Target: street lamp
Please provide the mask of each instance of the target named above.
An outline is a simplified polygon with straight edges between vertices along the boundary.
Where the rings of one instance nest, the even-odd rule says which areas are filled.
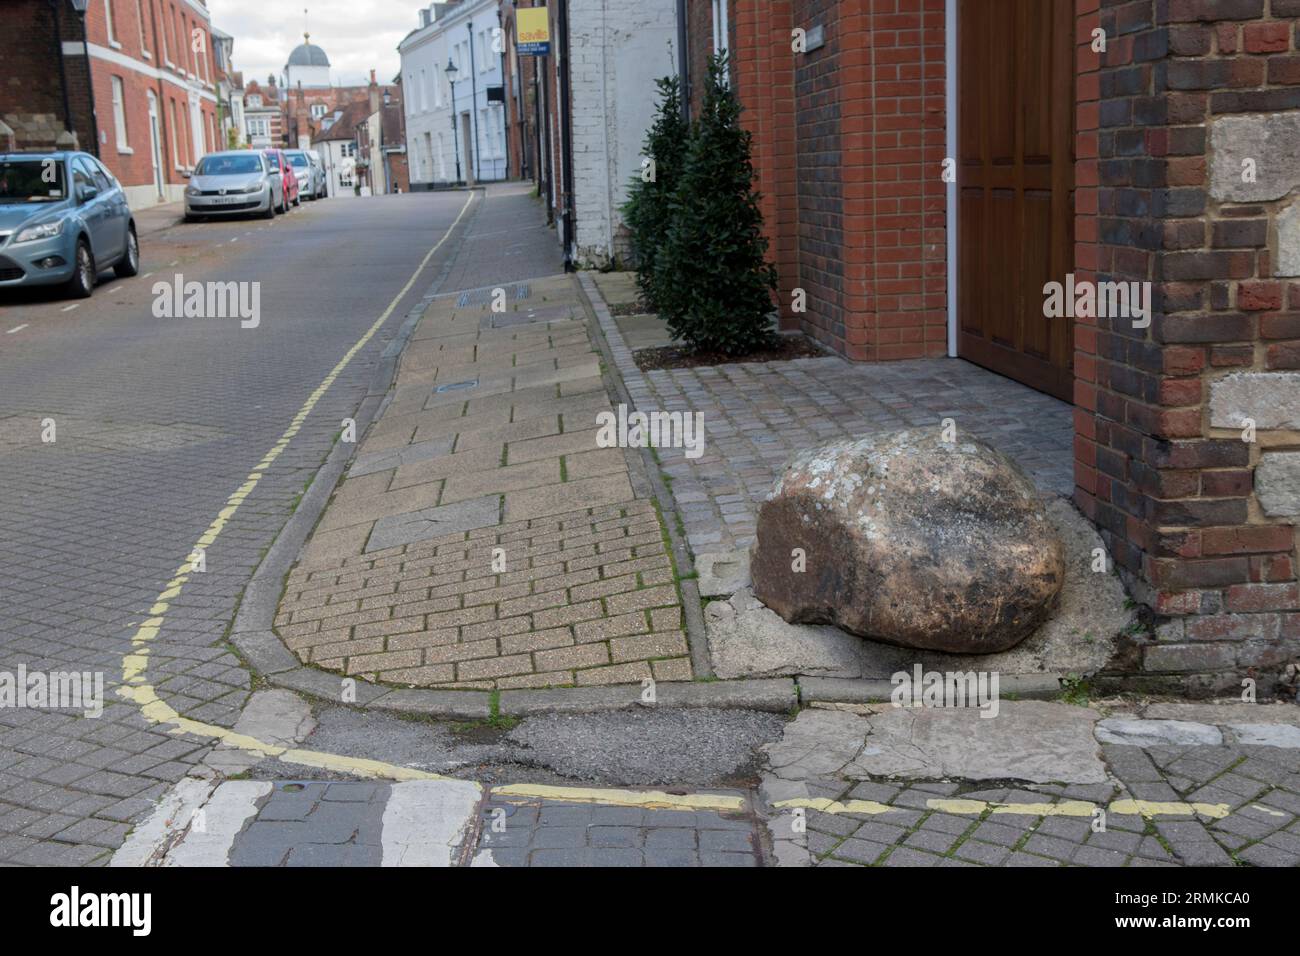
[[[460,157],[458,141],[458,128],[456,108],[455,89],[456,76],[459,71],[449,55],[449,60],[444,72],[448,78],[451,89],[451,122],[453,129],[454,149],[456,172],[456,181],[458,185],[461,180],[461,174]]]
[[[96,157],[100,156],[99,141],[99,136],[93,86],[93,74],[91,69],[90,56],[88,45],[88,32],[86,24],[86,16],[89,0],[71,0],[74,9],[80,17],[83,36],[83,50],[85,58],[88,89],[92,126],[93,152]]]

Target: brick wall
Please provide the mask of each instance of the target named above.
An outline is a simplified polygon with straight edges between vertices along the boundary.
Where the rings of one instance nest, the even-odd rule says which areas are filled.
[[[733,0],[733,67],[737,90],[746,109],[743,120],[755,135],[755,166],[772,256],[780,274],[779,300],[784,328],[797,328],[855,360],[884,360],[943,355],[946,349],[946,194],[940,175],[945,152],[944,65],[945,20],[943,0],[779,0],[769,3]],[[799,54],[792,49],[792,29],[824,28],[822,47]],[[797,288],[806,293],[806,312],[792,311]]]
[[[1288,662],[1300,658],[1300,588],[1296,583],[1297,460],[1300,434],[1300,388],[1286,369],[1300,366],[1300,223],[1300,191],[1300,60],[1296,45],[1297,0],[1164,1],[1106,4],[1081,19],[1097,18],[1109,37],[1108,50],[1080,76],[1080,144],[1096,143],[1096,160],[1079,155],[1080,208],[1078,264],[1106,277],[1152,281],[1157,305],[1150,328],[1134,328],[1132,321],[1100,319],[1092,328],[1076,324],[1078,504],[1097,522],[1123,574],[1157,614],[1153,638],[1136,640],[1121,665],[1193,693],[1240,690],[1241,675],[1253,676],[1267,692]],[[1096,181],[1096,217],[1090,214],[1090,181]],[[1244,180],[1247,159],[1256,166],[1254,183]],[[1244,427],[1255,420],[1254,440]]]

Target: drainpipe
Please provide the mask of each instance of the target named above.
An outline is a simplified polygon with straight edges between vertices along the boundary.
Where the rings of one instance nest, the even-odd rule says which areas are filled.
[[[687,0],[676,0],[677,12],[678,66],[682,97],[681,110],[683,120],[690,121],[690,72],[689,67],[687,17]]]
[[[60,6],[62,0],[47,0],[53,12],[53,38],[55,49],[55,53],[58,58],[63,108],[64,112],[65,130],[75,136],[75,129],[71,113],[65,60],[62,49]]]
[[[560,51],[559,61],[560,69],[560,114],[563,124],[563,133],[561,141],[562,161],[562,180],[564,196],[563,230],[565,249],[565,272],[575,271],[574,255],[575,233],[575,204],[573,192],[573,159],[571,102],[572,98],[569,56],[569,21],[567,0],[558,0],[557,28]]]
[[[472,124],[474,142],[471,156],[474,172],[474,177],[476,185],[482,180],[481,171],[480,144],[479,134],[477,126],[477,89],[474,47],[473,25],[471,21],[466,24],[469,35],[469,43],[471,82],[472,95],[470,112]]]

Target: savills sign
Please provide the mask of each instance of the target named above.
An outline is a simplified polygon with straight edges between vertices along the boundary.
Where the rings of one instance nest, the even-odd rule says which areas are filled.
[[[550,38],[548,8],[544,7],[516,8],[517,51],[521,55],[545,56],[550,54]]]

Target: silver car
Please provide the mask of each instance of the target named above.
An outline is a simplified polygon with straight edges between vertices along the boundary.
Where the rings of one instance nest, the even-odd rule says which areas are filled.
[[[270,220],[284,205],[284,182],[278,171],[274,171],[261,150],[243,150],[208,154],[201,159],[190,175],[190,182],[185,191],[185,219],[189,221],[211,216],[239,215],[253,213]]]
[[[324,195],[324,182],[323,167],[319,163],[319,159],[314,160],[311,152],[299,149],[285,150],[285,155],[289,162],[298,181],[301,200],[314,200]]]

